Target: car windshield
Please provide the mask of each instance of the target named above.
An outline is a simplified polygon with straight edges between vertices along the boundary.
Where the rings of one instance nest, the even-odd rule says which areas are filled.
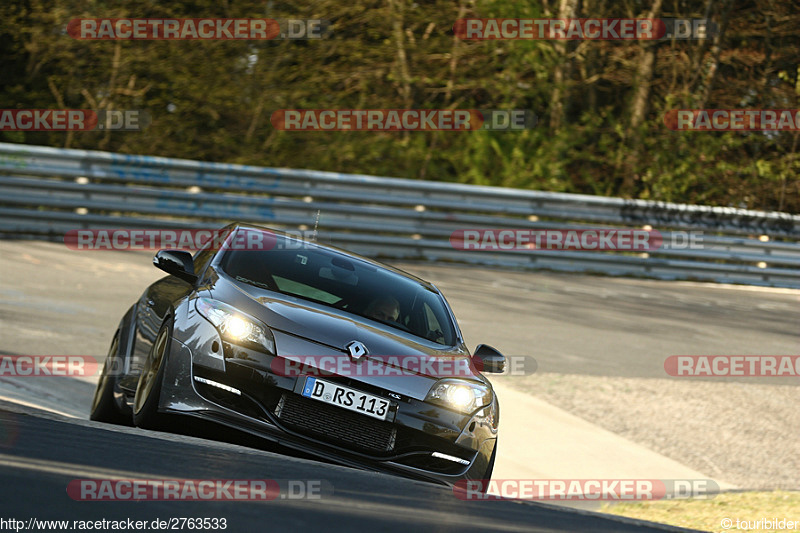
[[[227,250],[221,262],[221,270],[238,281],[307,300],[351,313],[445,346],[453,346],[456,341],[455,330],[444,300],[437,292],[409,278],[359,259],[311,244],[293,240],[278,235],[276,244],[271,250]]]

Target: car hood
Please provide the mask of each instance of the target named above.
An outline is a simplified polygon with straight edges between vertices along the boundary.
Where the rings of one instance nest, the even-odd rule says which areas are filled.
[[[225,300],[262,321],[275,331],[288,335],[276,334],[276,346],[279,357],[301,362],[305,365],[316,367],[315,358],[338,356],[346,358],[345,369],[351,364],[346,347],[351,341],[360,341],[369,351],[365,357],[373,369],[383,366],[400,369],[396,372],[379,369],[368,375],[359,374],[355,379],[400,392],[422,400],[436,379],[453,376],[484,381],[471,364],[469,353],[464,346],[438,348],[431,342],[416,339],[413,335],[329,307],[242,283],[232,283],[240,296],[233,303],[227,297]],[[214,291],[214,297],[219,297],[218,291]],[[299,338],[293,341],[290,337]]]

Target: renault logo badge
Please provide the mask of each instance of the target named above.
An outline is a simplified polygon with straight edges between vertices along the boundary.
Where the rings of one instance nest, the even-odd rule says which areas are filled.
[[[344,347],[347,349],[352,360],[355,362],[359,361],[362,357],[368,354],[368,351],[366,347],[363,343],[353,340]]]

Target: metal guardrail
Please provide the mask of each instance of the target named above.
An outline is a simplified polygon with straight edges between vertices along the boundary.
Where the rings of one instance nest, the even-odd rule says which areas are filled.
[[[161,228],[215,227],[231,221],[251,222],[281,229],[310,229],[320,212],[318,238],[366,255],[400,259],[424,259],[532,269],[544,269],[672,279],[688,279],[800,288],[800,215],[601,197],[305,170],[270,168],[14,144],[0,143],[0,236],[60,239],[72,229]],[[514,251],[468,251],[456,249],[449,243],[452,232],[465,229],[556,229],[641,228],[648,226],[662,233],[666,245],[647,254],[609,251],[558,251],[529,249]],[[702,248],[684,249],[671,245],[681,232],[702,232]]]

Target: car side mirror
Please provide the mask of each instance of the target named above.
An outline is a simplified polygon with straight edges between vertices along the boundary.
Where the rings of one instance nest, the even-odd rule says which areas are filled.
[[[159,250],[154,257],[153,263],[156,267],[189,283],[194,283],[197,279],[194,270],[193,259],[191,253],[181,250]]]
[[[494,348],[485,344],[481,344],[476,347],[473,358],[480,371],[488,373],[502,373],[505,369],[506,357]]]

